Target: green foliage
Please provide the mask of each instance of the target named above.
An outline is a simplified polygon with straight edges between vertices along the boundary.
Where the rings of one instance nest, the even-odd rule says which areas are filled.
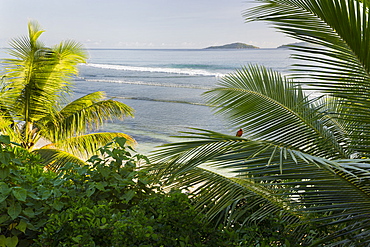
[[[110,143],[99,151],[103,157],[94,156],[87,162],[91,164],[84,166],[67,166],[59,176],[66,180],[71,181],[69,195],[73,201],[68,209],[56,214],[51,215],[38,241],[40,246],[160,246],[209,246],[208,243],[217,243],[214,241],[228,242],[226,233],[220,230],[215,230],[210,226],[206,225],[190,203],[188,197],[182,193],[164,194],[158,187],[153,186],[148,173],[143,169],[139,169],[138,165],[148,162],[147,157],[137,154],[133,155],[125,148],[125,138],[116,138],[114,143]],[[222,246],[232,246],[228,244]]]
[[[216,229],[203,222],[203,218],[195,209],[187,195],[177,192],[166,193],[153,183],[147,171],[140,167],[149,162],[146,157],[135,153],[131,148],[126,146],[126,139],[118,138],[99,150],[102,156],[94,156],[83,166],[71,163],[64,167],[59,174],[45,171],[40,162],[40,158],[20,147],[12,144],[8,136],[0,136],[0,172],[1,176],[0,189],[0,246],[10,247],[15,246],[235,246],[237,235],[232,231],[226,231],[221,228]]]
[[[75,206],[57,214],[53,214],[48,221],[42,233],[39,237],[38,244],[42,246],[137,246],[234,246],[233,240],[229,240],[236,235],[220,230],[214,229],[203,222],[201,216],[195,211],[186,195],[177,192],[166,195],[158,193],[141,201],[136,205],[129,209],[118,211],[111,204],[97,205],[90,205],[86,201],[80,205],[75,204]]]
[[[100,133],[90,133],[99,129],[105,122],[114,118],[119,119],[129,116],[133,116],[133,109],[121,102],[106,98],[105,92],[94,92],[69,102],[68,98],[71,88],[71,79],[78,73],[77,64],[86,62],[87,55],[81,44],[73,41],[64,41],[53,47],[46,47],[39,39],[43,31],[37,22],[28,22],[28,37],[13,39],[10,43],[11,49],[7,51],[12,58],[3,60],[4,68],[1,74],[0,89],[0,133],[11,136],[12,140],[18,143],[23,147],[36,153],[41,156],[46,167],[54,171],[70,162],[84,164],[84,160],[95,154],[96,150],[118,136],[124,137],[133,144],[135,140],[123,133],[108,132]],[[40,150],[37,146],[42,146]]]
[[[185,141],[165,145],[151,157],[158,175],[169,184],[176,187],[196,186],[200,188],[194,192],[197,207],[205,213],[209,220],[226,221],[228,225],[243,224],[248,228],[266,218],[273,225],[275,221],[270,215],[280,217],[283,225],[291,227],[284,229],[286,234],[295,238],[295,245],[330,246],[366,246],[370,244],[369,212],[370,208],[370,164],[369,160],[370,140],[369,96],[370,70],[370,22],[369,1],[349,0],[257,0],[260,4],[245,11],[244,16],[247,21],[267,21],[280,31],[302,42],[290,46],[293,58],[297,59],[290,76],[286,76],[260,66],[250,65],[224,77],[216,88],[205,93],[210,104],[214,106],[215,112],[224,116],[235,130],[243,128],[244,133],[242,138],[206,130],[194,129],[181,136]],[[260,238],[260,245],[277,243],[273,235],[271,240]],[[239,207],[235,206],[243,199],[247,202]],[[226,177],[223,169],[231,176]]]
[[[115,138],[115,142],[108,143],[105,147],[99,149],[101,156],[96,155],[91,157],[84,166],[79,166],[72,163],[60,169],[59,178],[72,182],[68,186],[74,189],[70,193],[70,197],[83,200],[88,199],[103,204],[108,202],[118,209],[124,209],[154,192],[155,187],[148,185],[152,182],[149,177],[146,170],[139,169],[139,165],[147,164],[148,160],[145,156],[138,154],[131,154],[129,150],[133,151],[130,147],[126,147],[126,139],[122,138]]]
[[[9,137],[5,136],[0,136],[0,174],[1,178],[0,185],[0,246],[10,247],[19,244],[19,246],[26,246],[32,243],[32,239],[35,238],[47,219],[47,215],[52,212],[61,209],[56,206],[55,194],[61,192],[55,187],[55,175],[47,172],[43,172],[43,167],[40,163],[40,158],[17,146],[11,145]]]

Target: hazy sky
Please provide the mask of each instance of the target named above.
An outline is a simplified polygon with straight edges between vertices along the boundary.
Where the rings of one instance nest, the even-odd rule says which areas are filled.
[[[46,32],[40,38],[48,45],[54,45],[62,40],[71,39],[81,42],[88,48],[202,48],[213,45],[219,45],[236,42],[242,42],[264,48],[274,47],[294,41],[261,22],[245,23],[241,13],[256,3],[252,0],[0,0],[0,47],[6,46],[11,38],[19,37],[27,34],[27,20],[37,20]]]

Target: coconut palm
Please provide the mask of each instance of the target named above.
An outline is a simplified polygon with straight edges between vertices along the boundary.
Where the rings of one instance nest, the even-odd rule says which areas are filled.
[[[8,53],[14,58],[3,60],[4,72],[2,78],[0,92],[0,130],[2,134],[10,135],[13,141],[34,152],[38,153],[43,157],[46,164],[55,169],[70,161],[82,163],[83,159],[95,152],[97,148],[109,142],[116,136],[123,136],[134,142],[132,138],[122,133],[91,133],[100,127],[107,120],[114,118],[122,118],[126,116],[132,116],[133,110],[125,104],[106,98],[104,92],[91,93],[69,103],[67,97],[71,91],[71,77],[77,74],[77,64],[86,62],[87,54],[79,43],[72,41],[64,41],[52,48],[47,47],[38,39],[43,32],[37,22],[28,22],[28,36],[10,41],[11,48]]]
[[[291,37],[315,45],[310,47],[299,43],[291,47],[298,62],[288,77],[260,66],[247,66],[223,78],[218,87],[205,93],[210,104],[215,106],[215,112],[225,117],[235,129],[244,128],[243,138],[204,130],[196,129],[181,137],[191,139],[178,143],[165,145],[153,154],[152,158],[156,165],[157,173],[173,186],[195,186],[195,199],[199,208],[206,212],[210,220],[225,219],[230,225],[243,224],[258,220],[272,213],[280,212],[291,228],[287,234],[296,238],[296,243],[318,245],[325,244],[329,246],[356,246],[370,243],[370,164],[369,160],[370,124],[369,114],[370,104],[369,86],[370,82],[370,16],[367,1],[347,0],[258,0],[262,4],[243,13],[247,21],[263,20],[271,22],[277,29]],[[309,95],[307,88],[318,91],[320,96]],[[317,231],[308,231],[310,226],[318,227]],[[225,174],[225,170],[234,170],[234,174]],[[218,168],[211,171],[203,166]]]

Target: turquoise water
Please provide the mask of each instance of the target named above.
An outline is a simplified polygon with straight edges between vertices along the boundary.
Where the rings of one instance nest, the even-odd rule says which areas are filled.
[[[249,64],[260,64],[286,74],[292,61],[291,62],[289,50],[283,49],[220,50],[88,50],[90,57],[87,64],[80,66],[80,75],[76,80],[75,97],[95,91],[106,91],[107,95],[125,103],[135,109],[135,118],[112,122],[105,125],[102,131],[119,131],[130,135],[136,139],[139,144],[137,150],[143,153],[147,153],[159,145],[175,141],[171,136],[178,135],[179,131],[183,131],[190,127],[202,128],[234,135],[236,130],[232,128],[219,116],[215,116],[202,97],[202,93],[216,86],[222,76],[232,72],[236,69]]]

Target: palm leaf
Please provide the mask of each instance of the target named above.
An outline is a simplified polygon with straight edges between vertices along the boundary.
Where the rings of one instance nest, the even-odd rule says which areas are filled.
[[[370,15],[367,6],[356,0],[308,0],[304,1],[296,0],[259,0],[264,4],[246,11],[244,15],[247,21],[260,20],[269,21],[273,23],[275,27],[293,38],[308,42],[318,47],[313,47],[302,45],[295,45],[291,48],[297,52],[294,57],[304,62],[296,64],[297,78],[310,78],[303,83],[310,86],[310,90],[317,89],[341,99],[345,113],[342,117],[350,122],[348,132],[354,148],[367,155],[370,145],[370,139],[363,133],[370,133],[370,122],[369,118],[370,100],[368,93],[370,82]]]
[[[58,142],[49,144],[42,147],[41,149],[55,149],[62,150],[80,158],[84,159],[88,159],[92,155],[97,154],[98,149],[103,146],[109,143],[116,137],[123,137],[127,139],[128,145],[133,146],[136,144],[135,140],[131,137],[127,135],[122,133],[110,132],[102,132],[100,133],[95,133],[79,136],[63,139]]]
[[[305,95],[300,87],[296,87],[294,83],[283,77],[280,73],[269,70],[261,66],[249,66],[226,76],[222,79],[219,87],[205,93],[211,105],[215,105],[216,113],[224,115],[236,127],[242,127],[248,137],[257,140],[265,140],[283,146],[326,157],[346,157],[346,145],[344,129],[339,122],[334,120],[327,108],[328,104],[324,100],[310,99]]]
[[[133,116],[133,109],[125,104],[114,100],[99,100],[104,98],[105,93],[101,92],[95,92],[79,98],[65,106],[59,113],[55,111],[55,115],[50,115],[41,120],[41,126],[44,130],[43,134],[54,142],[58,142],[63,139],[78,135],[83,135],[89,132],[99,129],[105,122],[114,118],[118,119],[122,119],[127,116]]]
[[[70,153],[55,149],[49,149],[45,148],[43,149],[38,149],[33,151],[33,153],[40,155],[42,162],[48,170],[54,171],[57,172],[61,167],[65,167],[67,163],[71,163],[76,164],[81,166],[86,165],[86,163],[76,156],[75,156]]]
[[[13,48],[9,53],[16,59],[5,59],[7,84],[5,93],[6,99],[6,104],[16,117],[20,116],[19,121],[33,122],[48,114],[62,96],[69,91],[69,85],[68,78],[76,73],[76,64],[84,61],[86,56],[82,50],[78,51],[76,44],[72,43],[63,43],[55,50],[46,47],[40,42],[38,42],[38,38],[43,31],[39,29],[38,24],[30,22],[29,27],[29,38],[14,39],[10,44]]]
[[[283,172],[279,174],[280,164],[273,164],[269,166],[265,166],[251,167],[244,170],[249,176],[253,176],[253,181],[259,182],[272,181],[281,181],[275,184],[276,188],[276,193],[286,199],[290,199],[290,203],[297,206],[299,212],[306,214],[315,215],[315,218],[311,218],[309,223],[317,226],[333,228],[328,236],[319,240],[316,244],[334,241],[336,247],[340,243],[366,243],[370,241],[369,221],[370,199],[370,165],[367,160],[340,160],[332,161],[309,156],[305,154],[294,153],[305,158],[306,162],[298,158],[298,164],[288,162],[284,162]]]
[[[300,223],[306,218],[307,224],[316,224],[322,227],[334,226],[329,236],[325,238],[324,242],[333,240],[338,241],[352,237],[359,239],[359,235],[364,234],[366,239],[370,239],[370,234],[366,235],[370,206],[370,165],[367,160],[330,160],[294,150],[283,148],[275,147],[270,143],[251,141],[244,138],[232,137],[204,130],[205,133],[189,135],[190,141],[166,145],[151,156],[156,165],[157,173],[171,183],[191,186],[198,185],[198,206],[206,205],[206,210],[210,217],[220,217],[225,209],[242,198],[243,194],[248,198],[249,192],[259,196],[254,203],[259,203],[263,199],[267,207],[273,212],[283,209],[291,215],[301,215],[305,217],[300,219]],[[225,178],[219,174],[212,173],[198,168],[200,166],[214,166],[221,174],[224,168],[238,173],[237,178]],[[238,211],[232,213],[236,216],[228,219],[238,218],[242,216],[243,211],[240,207]],[[298,237],[303,234],[302,229],[296,228]],[[264,215],[260,212],[256,211],[253,215]],[[246,221],[254,219],[243,216]],[[293,224],[299,222],[291,219]],[[351,227],[352,231],[345,231]],[[276,153],[276,148],[281,150]]]
[[[176,181],[170,184],[170,187],[185,188],[192,188],[193,199],[197,208],[204,213],[208,220],[225,216],[226,222],[229,225],[235,224],[242,225],[246,222],[257,222],[262,220],[271,213],[276,213],[281,211],[288,205],[288,201],[276,196],[273,191],[253,181],[241,178],[229,177],[223,175],[216,172],[211,171],[206,168],[197,167],[177,175]],[[289,219],[291,223],[298,221],[298,217],[290,214],[287,210],[285,220]],[[234,203],[240,204],[238,208],[232,207]],[[237,221],[244,215],[242,222]]]
[[[82,110],[88,107],[105,99],[105,92],[101,91],[97,91],[83,96],[71,102],[70,102],[60,110],[60,114],[64,117],[67,117],[73,114],[78,111]]]

